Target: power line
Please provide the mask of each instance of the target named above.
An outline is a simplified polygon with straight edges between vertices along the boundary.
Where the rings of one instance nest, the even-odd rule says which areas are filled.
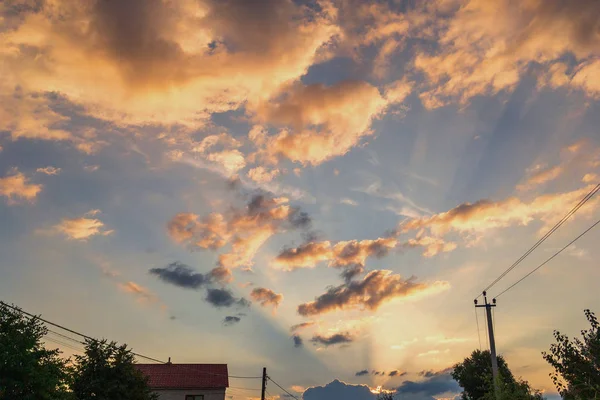
[[[597,221],[565,246],[555,253],[549,258],[527,274],[507,288],[495,297],[497,298],[508,291],[528,277],[541,268],[550,261],[556,257],[582,237],[599,224],[600,224],[600,219]]]
[[[267,378],[282,390],[290,396],[297,400],[301,400],[298,397],[292,394],[276,382],[270,377]]]
[[[97,342],[101,341],[89,336],[65,327],[27,312],[19,308],[12,305],[6,303],[0,300],[0,304],[8,308],[25,315],[32,319],[37,319],[47,324],[58,328],[84,338],[90,341]],[[194,368],[190,368],[197,372],[197,373],[201,373],[216,376],[227,376],[228,378],[239,379],[262,379],[262,377],[244,376],[236,376],[225,374],[212,373],[205,371],[201,371]],[[131,354],[137,357],[156,362],[160,364],[168,364],[168,362],[163,361],[137,353],[131,351]],[[186,366],[181,365],[182,368]],[[82,342],[78,343],[86,344]]]
[[[481,340],[480,329],[478,319],[477,308],[475,308],[475,312],[477,328],[478,338],[479,342],[479,346],[480,352],[482,347],[481,344]]]
[[[591,191],[582,198],[578,204],[574,206],[571,210],[526,252],[497,278],[483,290],[485,292],[495,285],[519,264],[530,254],[536,249],[550,236],[558,229],[589,200],[600,190],[600,184],[597,184]],[[476,297],[481,297],[481,294]]]

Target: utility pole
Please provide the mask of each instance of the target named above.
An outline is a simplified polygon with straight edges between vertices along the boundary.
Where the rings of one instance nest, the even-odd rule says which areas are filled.
[[[265,400],[265,394],[266,390],[267,378],[266,367],[263,368],[262,381],[262,387],[261,396],[261,400]]]
[[[492,307],[496,307],[496,301],[495,297],[492,301],[492,304],[488,303],[486,291],[483,291],[485,305],[478,305],[476,298],[474,301],[476,307],[485,307],[486,311],[487,323],[491,357],[492,368],[492,372],[495,394],[496,399],[500,398],[499,397],[498,378],[498,367],[494,333],[493,326],[492,311],[491,313]]]

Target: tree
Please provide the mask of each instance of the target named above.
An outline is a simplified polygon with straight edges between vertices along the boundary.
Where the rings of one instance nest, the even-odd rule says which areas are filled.
[[[456,380],[463,389],[462,400],[490,400],[495,399],[495,393],[492,376],[491,356],[489,351],[485,351],[475,350],[471,355],[453,367],[452,377]],[[529,385],[526,381],[516,380],[502,356],[497,356],[499,376],[498,379],[499,392],[501,400],[533,400],[542,399],[541,395],[536,391],[531,389]]]
[[[564,399],[575,400],[600,399],[600,325],[594,313],[587,309],[584,311],[586,318],[591,325],[590,329],[581,331],[582,339],[576,338],[571,341],[567,336],[562,334],[558,331],[554,331],[555,343],[551,345],[549,353],[542,353],[544,358],[555,370],[550,375],[558,391]]]
[[[111,400],[115,399],[126,400],[154,400],[158,398],[148,387],[147,378],[134,366],[134,356],[126,345],[119,346],[114,342],[86,340],[85,354],[81,356],[76,356],[75,372],[72,387],[74,393],[77,400],[86,400],[90,399],[103,400]]]
[[[50,350],[45,348],[42,339],[49,331],[38,318],[31,318],[25,315],[18,309],[0,303],[0,400],[60,400],[69,398],[70,394],[68,390],[69,376],[68,360],[61,359],[59,349]]]

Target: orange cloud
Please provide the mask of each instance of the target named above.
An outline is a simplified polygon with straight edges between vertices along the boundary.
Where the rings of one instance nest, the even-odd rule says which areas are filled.
[[[173,240],[192,249],[207,249],[218,250],[229,244],[230,248],[228,252],[219,255],[219,265],[227,268],[246,267],[251,267],[256,253],[269,238],[275,234],[290,229],[305,227],[311,221],[306,214],[288,204],[286,198],[275,198],[264,195],[257,195],[252,197],[244,208],[231,210],[225,214],[213,213],[201,218],[197,214],[187,213],[177,214],[167,225],[168,232]]]
[[[573,54],[577,60],[585,60],[600,51],[598,41],[594,39],[594,23],[589,16],[597,15],[600,5],[592,0],[579,0],[567,3],[557,1],[529,0],[517,4],[508,0],[490,2],[485,0],[468,0],[459,2],[459,6],[449,21],[441,20],[436,24],[441,33],[438,39],[439,49],[434,54],[418,53],[413,64],[427,76],[430,89],[420,96],[427,107],[432,108],[447,104],[448,100],[455,98],[464,103],[474,96],[513,89],[531,62],[547,64],[566,54]],[[580,71],[571,79],[575,85],[593,95],[597,94],[596,65],[580,63]]]
[[[273,290],[265,288],[254,288],[250,294],[250,297],[255,301],[260,303],[262,307],[272,306],[275,310],[283,300],[283,295],[275,293]]]
[[[271,182],[274,178],[280,174],[280,169],[275,169],[267,170],[264,166],[259,166],[249,170],[247,174],[249,178],[258,183],[264,183]]]
[[[114,2],[74,2],[67,0],[56,0],[38,8],[22,8],[19,14],[12,13],[9,5],[0,4],[0,14],[12,29],[5,31],[0,39],[1,74],[13,87],[20,86],[28,93],[51,92],[61,93],[71,102],[81,105],[93,116],[122,123],[180,124],[196,127],[204,123],[210,113],[235,109],[247,100],[255,101],[276,92],[282,84],[299,79],[316,59],[319,49],[337,33],[337,28],[326,11],[298,6],[294,2],[273,0],[256,5],[244,2],[228,3],[212,0],[150,1]]]
[[[332,86],[326,86],[318,84],[305,86],[299,85],[294,86],[275,99],[257,105],[255,118],[260,122],[278,125],[283,128],[276,134],[268,137],[265,132],[253,130],[249,136],[257,146],[265,149],[258,153],[271,162],[281,157],[305,164],[317,165],[334,157],[345,154],[360,142],[362,138],[373,134],[370,129],[371,121],[385,109],[387,102],[375,87],[365,82],[357,81],[343,81]]]
[[[155,302],[158,300],[155,294],[154,294],[148,289],[131,281],[124,283],[118,283],[117,285],[123,292],[129,293],[133,295],[142,303],[151,302]]]
[[[114,233],[114,230],[104,230],[105,225],[101,220],[94,218],[87,218],[97,214],[100,210],[92,210],[84,216],[70,219],[66,218],[53,227],[54,231],[61,233],[71,240],[79,240],[84,241],[95,235],[99,235],[106,236]]]
[[[49,167],[42,168],[38,168],[36,171],[36,172],[41,173],[48,175],[57,175],[61,172],[61,168],[51,167],[53,166],[47,166]]]
[[[441,213],[426,217],[413,219],[400,225],[401,232],[426,229],[435,237],[440,237],[450,232],[455,232],[466,235],[474,235],[481,234],[493,229],[504,228],[515,225],[521,225],[525,226],[535,220],[540,220],[547,225],[551,225],[555,223],[590,191],[595,185],[590,185],[568,192],[548,194],[538,196],[529,201],[525,201],[512,197],[499,201],[481,200],[474,203],[464,203],[446,212]],[[591,213],[599,204],[599,199],[592,199],[578,212],[579,216]]]
[[[296,248],[285,249],[273,260],[272,265],[290,270],[303,267],[314,268],[319,262],[329,261],[329,267],[346,267],[354,265],[364,266],[367,258],[371,256],[380,257],[384,256],[397,245],[397,239],[393,238],[380,238],[373,240],[361,240],[341,241],[334,244],[328,241],[318,242],[310,242],[302,245]]]
[[[297,309],[298,313],[303,316],[314,316],[338,310],[376,310],[384,303],[399,298],[404,298],[448,289],[450,285],[446,282],[435,282],[431,284],[417,283],[415,277],[405,279],[398,275],[386,270],[375,270],[370,272],[360,281],[349,281],[339,286],[328,289],[326,293],[319,296],[313,301],[299,305]]]
[[[517,190],[528,190],[534,187],[548,182],[554,180],[560,176],[565,170],[564,166],[559,165],[554,167],[543,169],[537,171],[530,176],[528,178],[524,183],[517,186]]]
[[[424,249],[423,253],[422,253],[424,257],[431,257],[435,256],[440,253],[445,252],[451,252],[457,248],[457,244],[453,242],[447,242],[442,239],[429,236],[419,236],[416,238],[410,239],[405,246],[412,247],[423,247]]]
[[[30,183],[29,178],[14,168],[8,175],[0,179],[0,196],[6,197],[7,203],[10,204],[17,204],[21,199],[32,203],[41,191],[43,187],[42,185]]]

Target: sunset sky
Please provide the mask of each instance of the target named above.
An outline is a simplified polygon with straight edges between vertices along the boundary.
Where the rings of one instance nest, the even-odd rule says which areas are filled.
[[[600,182],[600,2],[593,0],[457,0],[368,2],[356,0],[129,0],[125,1],[3,0],[0,11],[0,299],[91,336],[125,342],[140,354],[181,363],[228,363],[230,374],[258,376],[266,365],[270,376],[292,393],[307,400],[374,400],[376,387],[398,391],[397,400],[453,399],[460,390],[447,369],[480,346],[472,300]],[[553,328],[573,336],[586,327],[583,308],[598,308],[600,227],[498,299],[496,318],[497,347],[515,374],[557,399],[542,352],[550,348]],[[576,215],[490,291],[492,298],[597,221],[600,195],[587,202]],[[233,399],[257,398],[259,391],[231,389]],[[260,382],[231,379],[231,387],[260,388]],[[484,316],[479,308],[481,346],[486,347]],[[270,383],[267,390],[274,398],[283,391]]]

